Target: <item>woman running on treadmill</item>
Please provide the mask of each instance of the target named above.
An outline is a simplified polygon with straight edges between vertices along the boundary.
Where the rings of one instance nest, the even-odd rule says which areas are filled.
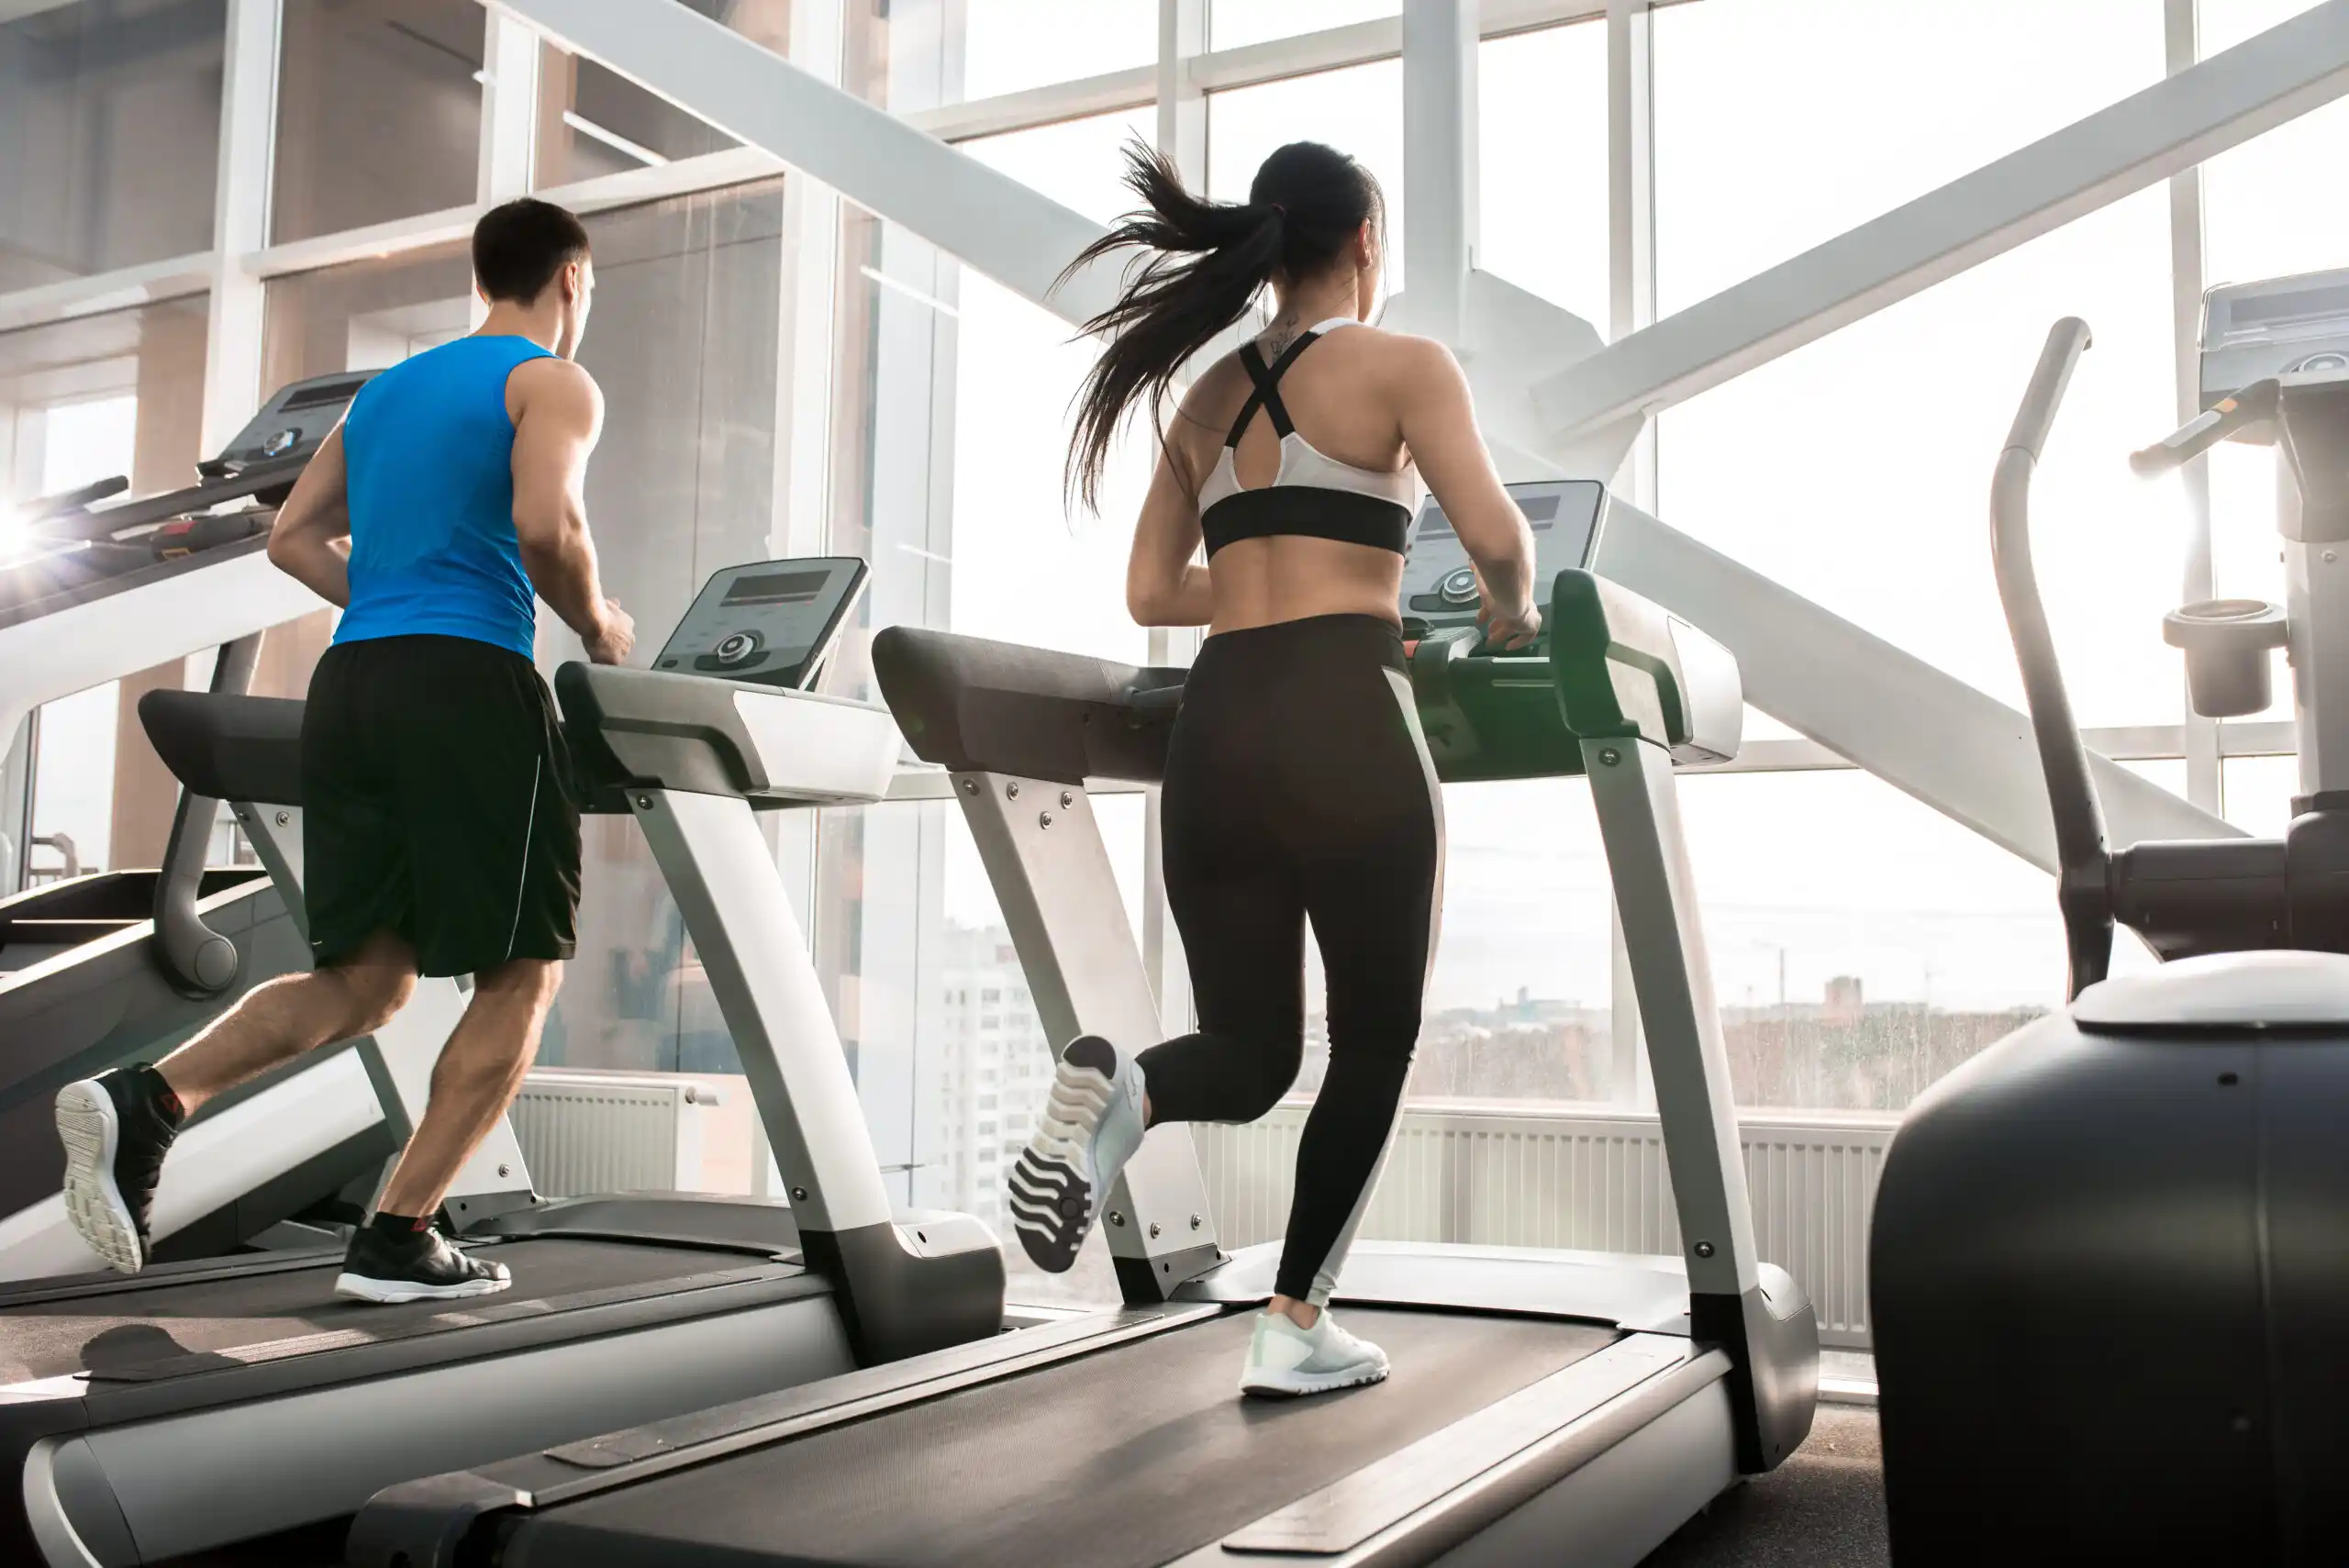
[[[1302,1064],[1304,937],[1309,920],[1324,962],[1330,1041],[1328,1072],[1300,1139],[1296,1191],[1273,1299],[1256,1324],[1240,1386],[1252,1395],[1303,1395],[1379,1381],[1387,1357],[1338,1326],[1326,1307],[1390,1142],[1420,1026],[1423,988],[1435,949],[1443,861],[1441,797],[1407,677],[1397,602],[1419,476],[1425,477],[1478,568],[1487,637],[1518,647],[1536,635],[1531,536],[1486,451],[1463,372],[1444,345],[1364,326],[1378,294],[1383,246],[1382,193],[1360,163],[1323,145],[1297,141],[1266,158],[1243,205],[1196,198],[1162,158],[1134,148],[1126,181],[1145,203],[1076,263],[1130,248],[1146,253],[1118,302],[1087,325],[1108,342],[1082,390],[1070,472],[1090,505],[1115,433],[1136,406],[1155,411],[1187,362],[1271,290],[1272,325],[1192,384],[1167,428],[1130,552],[1127,601],[1141,624],[1207,627],[1170,744],[1163,793],[1165,884],[1191,970],[1199,1031],[1149,1047],[1083,1036],[1063,1053],[1041,1129],[1013,1169],[1009,1207],[1025,1251],[1044,1270],[1066,1271],[1146,1127],[1163,1121],[1250,1122],[1270,1111]]]

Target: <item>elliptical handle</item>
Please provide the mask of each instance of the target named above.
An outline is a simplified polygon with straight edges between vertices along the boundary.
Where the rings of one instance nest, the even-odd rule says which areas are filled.
[[[2057,849],[2059,904],[2065,928],[2072,996],[2109,971],[2113,931],[2106,828],[2038,588],[2030,539],[2030,489],[2039,456],[2077,360],[2092,341],[2086,323],[2067,317],[2052,328],[1997,466],[1991,498],[1992,550],[1998,590],[2013,641],[2046,782]]]
[[[2280,382],[2271,376],[2239,389],[2162,439],[2130,455],[2130,467],[2139,477],[2155,477],[2183,465],[2247,426],[2275,418],[2280,404]]]
[[[2051,328],[2040,358],[2010,429],[2006,445],[2009,450],[2022,450],[2035,465],[2079,357],[2093,344],[2089,326],[2078,317],[2061,318]]]

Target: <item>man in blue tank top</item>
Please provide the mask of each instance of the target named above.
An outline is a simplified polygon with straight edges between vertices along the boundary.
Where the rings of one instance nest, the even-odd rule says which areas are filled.
[[[510,1284],[505,1266],[455,1251],[431,1227],[451,1183],[519,1089],[573,941],[580,873],[579,818],[552,700],[532,664],[537,598],[543,598],[600,663],[619,663],[632,650],[633,623],[602,591],[583,503],[584,473],[604,415],[600,389],[573,360],[589,316],[595,278],[586,232],[573,214],[526,198],[488,212],[473,236],[473,272],[489,314],[478,331],[388,369],[371,381],[303,474],[273,524],[270,559],[344,612],[310,685],[302,740],[306,902],[316,969],[257,987],[210,1028],[161,1062],[70,1084],[58,1097],[69,1214],[86,1240],[117,1270],[138,1272],[163,1157],[182,1120],[207,1100],[313,1049],[382,1029],[407,1000],[417,975],[473,975],[472,1001],[435,1066],[429,1106],[369,1223],[354,1235],[337,1294],[389,1303],[488,1294]]]

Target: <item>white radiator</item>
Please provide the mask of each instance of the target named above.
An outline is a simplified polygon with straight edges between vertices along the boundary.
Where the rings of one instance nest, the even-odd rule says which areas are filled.
[[[1680,1242],[1659,1126],[1653,1113],[1599,1106],[1437,1105],[1408,1107],[1361,1234],[1369,1239],[1678,1254]],[[1791,1273],[1808,1290],[1818,1310],[1822,1342],[1845,1348],[1868,1345],[1866,1273],[1868,1225],[1883,1157],[1899,1118],[1889,1114],[1766,1111],[1745,1116],[1740,1127],[1760,1256]],[[1298,1136],[1310,1102],[1287,1101],[1254,1125],[1194,1128],[1220,1241],[1231,1247],[1279,1239],[1286,1224]]]
[[[536,1191],[547,1197],[643,1191],[703,1191],[705,1118],[724,1100],[718,1087],[688,1077],[659,1073],[628,1074],[562,1069],[531,1071],[511,1110],[514,1128]]]

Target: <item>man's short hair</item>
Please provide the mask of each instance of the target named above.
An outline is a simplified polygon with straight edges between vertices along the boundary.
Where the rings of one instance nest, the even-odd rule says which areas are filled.
[[[578,217],[558,206],[529,196],[506,202],[486,213],[477,224],[471,241],[473,273],[489,300],[528,304],[537,298],[567,263],[590,257],[589,238]]]

